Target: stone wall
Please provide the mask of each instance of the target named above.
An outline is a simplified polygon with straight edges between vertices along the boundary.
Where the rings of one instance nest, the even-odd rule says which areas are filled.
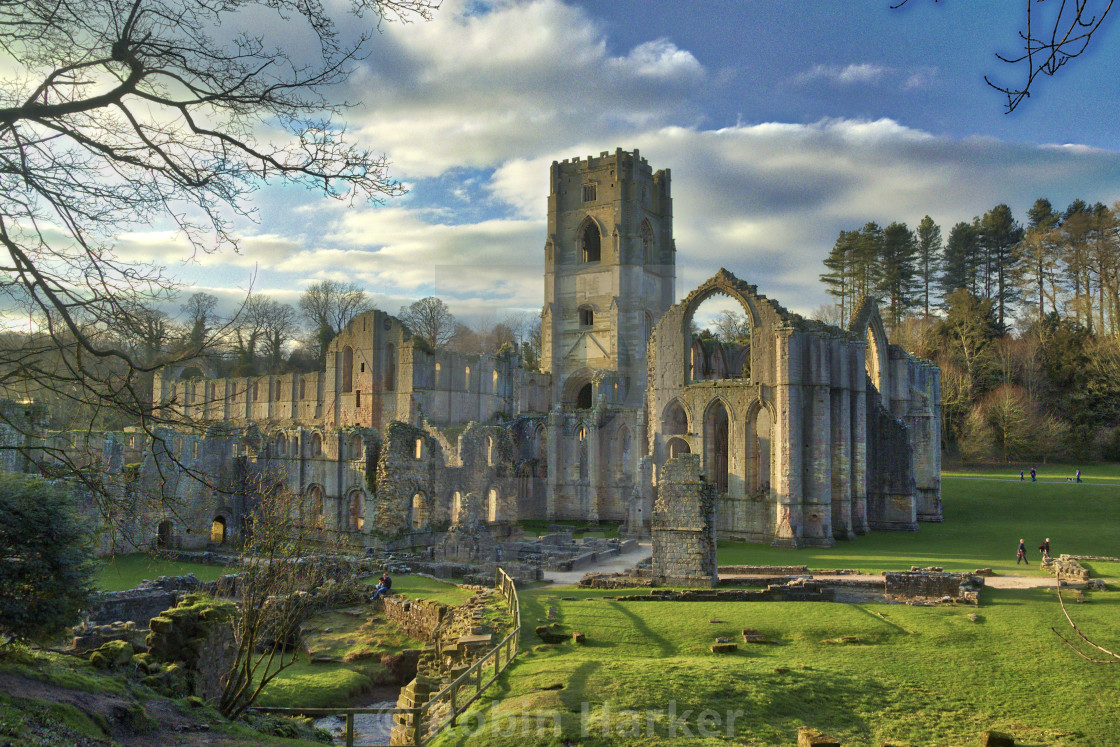
[[[177,577],[163,577],[153,580],[146,580],[134,589],[114,592],[105,592],[95,595],[88,613],[89,624],[102,625],[118,621],[129,621],[146,628],[151,618],[176,605],[185,594],[198,591],[212,591],[214,585],[199,581],[194,574]]]
[[[950,598],[956,601],[977,603],[979,590],[985,585],[982,577],[966,573],[949,573],[937,571],[910,571],[908,572],[885,572],[886,596],[888,600],[936,600]]]
[[[715,486],[705,481],[700,473],[700,459],[698,455],[687,454],[668,461],[661,470],[652,524],[653,574],[661,583],[714,586],[718,581],[715,528]]]
[[[432,641],[436,630],[447,616],[450,608],[444,604],[424,599],[410,600],[394,596],[380,598],[373,602],[374,608],[380,607],[385,616],[407,635],[415,640]]]

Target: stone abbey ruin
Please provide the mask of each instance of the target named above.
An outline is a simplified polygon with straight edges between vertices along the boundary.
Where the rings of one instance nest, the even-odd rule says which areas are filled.
[[[205,432],[167,432],[168,453],[155,453],[136,433],[106,436],[106,472],[137,461],[139,490],[161,490],[178,498],[176,514],[141,508],[128,518],[134,531],[118,535],[153,538],[161,547],[191,549],[225,541],[242,532],[250,498],[214,488],[252,471],[271,474],[297,500],[299,519],[346,532],[365,547],[421,550],[446,543],[467,523],[500,537],[520,519],[616,521],[630,537],[649,533],[657,498],[689,490],[664,463],[683,454],[697,455],[703,488],[713,493],[716,536],[789,546],[826,546],[875,529],[916,531],[919,521],[941,521],[939,370],[889,344],[876,305],[865,301],[846,330],[801,318],[725,269],[674,304],[676,265],[669,169],[656,171],[637,152],[618,151],[551,164],[545,254],[542,371],[525,371],[516,352],[477,357],[431,348],[393,316],[375,309],[354,318],[329,346],[325,370],[316,373],[220,379],[184,376],[184,369],[165,369],[155,380],[157,406],[206,426]],[[749,322],[749,337],[734,342],[696,335],[692,317],[701,303],[719,294],[739,302]],[[200,482],[190,471],[212,477]]]

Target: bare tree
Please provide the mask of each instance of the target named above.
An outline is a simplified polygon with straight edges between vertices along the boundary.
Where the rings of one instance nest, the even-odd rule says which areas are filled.
[[[399,315],[402,321],[415,333],[423,338],[431,347],[443,347],[450,342],[456,330],[456,319],[445,303],[437,297],[426,297],[400,309]]]
[[[298,643],[299,626],[312,614],[325,589],[331,587],[339,561],[315,556],[323,547],[342,548],[346,543],[340,533],[325,529],[321,517],[307,512],[296,497],[266,473],[253,478],[252,494],[255,501],[250,528],[239,558],[239,575],[224,579],[218,595],[236,599],[238,610],[234,622],[236,650],[218,704],[219,710],[231,720],[243,713],[278,674],[296,662],[300,651]]]
[[[279,372],[282,364],[284,348],[292,341],[299,329],[298,315],[293,307],[270,298],[261,311],[262,323],[262,352],[265,357],[269,372]]]
[[[185,341],[189,351],[200,351],[204,348],[205,343],[218,321],[216,310],[218,299],[211,294],[203,292],[196,292],[190,296],[180,309],[186,316],[187,337]]]
[[[334,118],[345,105],[327,98],[332,86],[345,81],[375,29],[358,30],[353,42],[344,41],[333,5],[295,0],[56,0],[0,4],[0,44],[6,68],[0,91],[0,291],[29,312],[26,321],[5,314],[5,328],[32,327],[26,346],[0,348],[0,383],[9,397],[47,392],[90,413],[112,412],[149,430],[176,408],[155,408],[137,377],[195,354],[194,350],[165,353],[147,361],[117,343],[109,328],[133,309],[153,306],[175,286],[159,266],[125,260],[113,247],[117,235],[133,226],[167,226],[177,230],[188,254],[237,247],[233,219],[252,215],[245,201],[267,179],[300,182],[339,199],[380,201],[404,191],[388,174],[385,157],[354,146]],[[350,0],[353,14],[374,13],[377,22],[429,16],[433,0]],[[289,42],[301,33],[317,41],[309,48]]]
[[[1052,76],[1069,62],[1083,54],[1113,7],[1113,0],[1065,0],[1055,3],[1042,3],[1038,0],[1024,0],[1025,10],[1024,27],[1017,32],[1022,44],[1022,53],[1007,55],[995,54],[1001,61],[1021,67],[1026,75],[1022,86],[1006,86],[998,84],[985,75],[987,84],[1007,97],[1007,112],[1014,111],[1024,98],[1028,98],[1037,77],[1041,75]],[[899,8],[910,0],[900,0],[891,8]]]
[[[343,283],[331,280],[324,280],[310,285],[299,299],[299,306],[304,318],[315,332],[314,342],[317,348],[317,357],[322,361],[329,343],[354,317],[372,308],[372,303],[364,289],[352,282]]]
[[[742,343],[749,342],[751,333],[750,322],[744,312],[724,309],[717,315],[714,324],[716,334],[721,341],[727,343]]]

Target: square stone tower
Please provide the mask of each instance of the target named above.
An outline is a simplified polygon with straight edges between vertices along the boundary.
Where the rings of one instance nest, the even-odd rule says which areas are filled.
[[[618,149],[612,154],[604,150],[599,156],[555,162],[551,165],[547,239],[545,246],[545,303],[542,315],[542,370],[552,373],[553,403],[587,409],[600,398],[641,407],[646,377],[646,342],[654,324],[674,301],[675,263],[669,169],[654,172],[636,149],[631,153]],[[611,372],[610,391],[599,391],[606,373]]]

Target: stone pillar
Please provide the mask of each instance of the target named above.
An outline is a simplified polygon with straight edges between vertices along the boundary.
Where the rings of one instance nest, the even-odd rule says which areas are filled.
[[[807,340],[808,389],[806,446],[805,485],[804,499],[802,503],[804,520],[802,538],[804,545],[832,547],[835,543],[832,532],[831,440],[832,436],[830,421],[830,388],[828,340],[814,336]]]
[[[797,357],[799,346],[792,327],[777,329],[775,342],[776,372],[774,394],[776,421],[772,441],[777,482],[772,486],[776,506],[775,524],[772,546],[797,547],[803,522],[801,502],[802,494],[803,410],[801,388],[802,371]]]
[[[686,454],[667,461],[660,471],[652,522],[653,576],[661,583],[694,586],[715,586],[718,582],[718,568],[716,554],[716,526],[715,522],[716,486],[701,478],[701,456],[696,454]]]
[[[851,460],[850,369],[848,346],[837,337],[830,340],[831,354],[831,371],[832,387],[830,393],[831,456],[832,529],[834,538],[846,541],[854,537],[851,501]]]
[[[562,417],[558,405],[549,412],[546,429],[547,478],[546,485],[546,517],[550,520],[557,520],[558,487],[561,470],[561,440],[563,436]]]
[[[598,397],[592,413],[591,421],[587,426],[587,453],[588,465],[586,482],[581,481],[580,490],[585,492],[588,500],[586,518],[590,522],[597,522],[600,516],[599,495],[599,489],[603,482],[602,477],[602,460],[600,452],[602,441],[599,425]]]
[[[866,341],[854,341],[850,343],[849,370],[851,389],[850,403],[851,463],[851,494],[853,531],[858,535],[867,534],[870,530],[867,517],[867,381],[865,357],[867,352]]]

